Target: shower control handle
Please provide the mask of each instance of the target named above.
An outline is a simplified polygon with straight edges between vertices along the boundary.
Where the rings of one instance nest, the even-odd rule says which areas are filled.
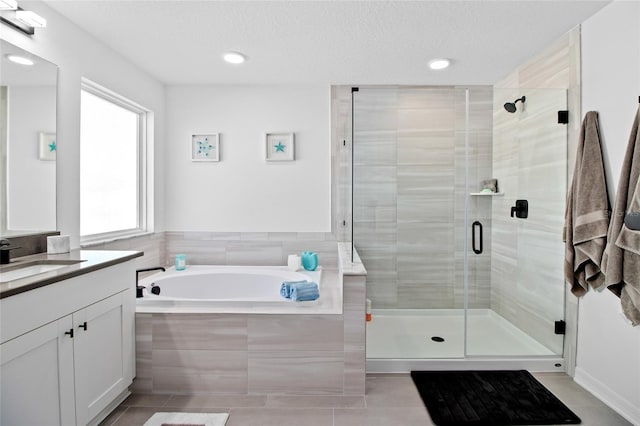
[[[526,200],[516,200],[516,202],[515,206],[512,206],[510,216],[524,219],[528,217],[528,201]]]

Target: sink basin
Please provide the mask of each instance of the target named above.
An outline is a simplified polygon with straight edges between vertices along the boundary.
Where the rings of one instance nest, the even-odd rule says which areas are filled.
[[[0,282],[3,283],[52,271],[82,262],[82,260],[37,260],[33,261],[7,266],[0,269]]]

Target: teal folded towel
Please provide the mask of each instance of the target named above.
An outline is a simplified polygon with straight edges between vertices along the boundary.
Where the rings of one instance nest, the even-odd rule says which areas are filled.
[[[299,284],[309,282],[305,280],[301,280],[303,281],[286,281],[282,282],[280,290],[281,297],[290,298],[291,294],[291,286],[295,284]]]
[[[310,301],[315,300],[319,298],[319,293],[318,284],[314,282],[304,282],[302,283],[298,283],[291,285],[291,291],[290,296],[291,300],[298,301]]]

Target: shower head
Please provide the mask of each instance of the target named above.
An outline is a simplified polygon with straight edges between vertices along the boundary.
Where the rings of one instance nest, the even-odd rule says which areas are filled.
[[[511,113],[515,113],[516,109],[517,110],[516,104],[519,100],[520,101],[523,103],[525,102],[526,98],[525,96],[520,97],[522,98],[517,99],[512,103],[508,102],[504,104],[504,107],[507,112]]]

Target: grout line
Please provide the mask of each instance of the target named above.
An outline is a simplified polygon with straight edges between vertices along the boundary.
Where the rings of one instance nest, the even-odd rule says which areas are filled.
[[[124,414],[128,411],[129,407],[127,406],[122,412],[119,416],[117,416],[111,424],[111,426],[117,426],[118,421],[122,418]]]
[[[167,407],[168,402],[171,400],[174,394],[169,394],[165,401],[164,402],[161,406],[161,408]]]

